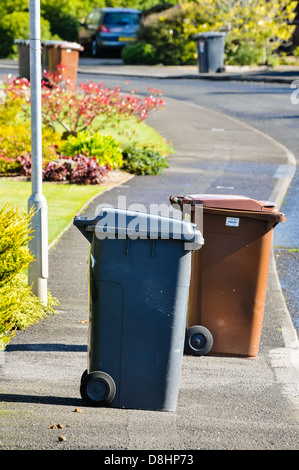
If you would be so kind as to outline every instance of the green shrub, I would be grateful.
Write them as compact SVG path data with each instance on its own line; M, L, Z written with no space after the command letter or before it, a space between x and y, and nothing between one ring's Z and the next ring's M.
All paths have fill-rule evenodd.
M173 7L177 2L176 0L169 2L163 0L159 3L156 3L152 6L151 6L143 12L143 15L144 17L154 13L159 13Z
M33 213L20 213L17 207L13 207L6 204L0 211L0 349L4 349L6 345L14 335L17 329L22 329L36 322L44 316L54 312L52 308L58 302L48 294L49 302L47 307L32 293L31 288L27 283L27 279L22 273L33 259L28 247L28 241L31 235L29 226Z
M122 168L132 173L143 175L154 175L161 174L164 168L168 168L169 166L166 158L156 151L148 147L139 148L134 146L130 146L123 149L123 156L124 162Z
M46 316L56 313L53 307L58 304L58 301L52 297L50 293L48 293L48 302L47 306L37 297L32 293L31 286L28 286L27 276L18 273L15 278L0 288L0 350L5 348L7 344L13 337L17 330L22 330L36 323Z
M141 64L150 65L154 65L158 63L158 60L155 47L150 44L146 43L139 42L135 44L129 44L125 46L122 50L121 56L124 63L130 65Z
M225 48L227 52L226 53L227 58L226 63L230 65L240 65L238 66L247 65L254 65L263 62L263 49L256 46L255 41L240 42L239 39L229 38L228 37Z
M31 153L31 135L30 122L24 124L8 125L2 124L0 119L0 173L13 173L21 170L21 166L18 157L22 155L27 155ZM57 158L56 147L60 142L60 134L54 132L50 129L45 127L43 130L42 137L43 163L46 164L54 158Z
M0 255L1 259L0 268L0 288L25 269L33 259L33 258L28 249L27 244L31 234L29 227L32 214L20 213L16 207L10 207L7 203L0 211Z
M7 157L0 153L0 173L4 175L19 173L21 169L20 165L17 159Z
M155 49L155 54L157 58L157 62L167 65L191 65L196 63L196 45L191 36L195 32L195 28L190 27L191 19L187 16L190 14L178 6L176 6L162 12L156 13L146 16L143 20L138 33L138 40L151 44ZM197 22L196 10L193 14L192 22Z
M56 0L49 2L49 0L44 1L42 0L41 3L41 13L43 18L47 20L50 24L50 30L53 35L57 35L61 38L66 41L77 41L78 37L78 33L79 21L77 17L69 9L70 5L63 6L61 2L57 2Z
M101 133L97 132L91 135L86 132L81 132L74 136L69 136L67 140L60 148L61 153L67 156L74 156L78 154L82 154L91 157L95 157L99 165L104 166L108 166L113 169L121 167L123 161L120 143L116 142L114 138L108 135L102 135Z
M270 64L275 62L275 55L278 47L284 42L288 42L294 28L291 24L296 4L293 0L283 2L263 0L237 0L228 2L224 0L208 0L186 1L181 0L179 4L167 10L144 16L138 35L139 40L153 45L156 49L159 61L165 65L196 64L196 50L193 36L197 33L211 31L226 31L226 53L227 63L240 65L247 64Z
M291 24L294 17L294 10L297 2L292 1L244 0L236 0L228 2L224 0L201 0L194 2L180 2L181 7L185 15L184 19L185 31L193 34L211 31L223 31L227 32L225 48L226 63L239 65L262 64L270 64L274 65L277 60L276 56L277 50L282 43L289 41L294 28Z
M8 91L5 83L0 86L0 125L8 125L16 122L17 118L20 113L21 105L21 100L16 97L12 97ZM1 33L0 36L1 38Z

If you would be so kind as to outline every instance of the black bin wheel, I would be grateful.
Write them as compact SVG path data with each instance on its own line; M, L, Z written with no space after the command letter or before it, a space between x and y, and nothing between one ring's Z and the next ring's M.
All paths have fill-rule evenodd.
M200 325L195 325L187 329L185 337L185 353L196 356L202 356L207 354L211 349L213 345L213 337L210 331L206 328Z
M83 373L81 377L81 385L84 378L88 373L87 368Z
M107 406L111 403L115 396L116 390L115 383L111 376L104 372L100 371L97 371L89 373L84 372L81 379L80 391L83 401L89 406Z

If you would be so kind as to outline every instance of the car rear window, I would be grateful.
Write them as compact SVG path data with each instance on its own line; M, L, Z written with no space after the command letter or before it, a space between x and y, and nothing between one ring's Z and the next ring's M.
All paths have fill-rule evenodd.
M116 25L135 24L139 24L140 20L140 14L136 13L116 13L118 12L112 13L110 12L105 14L104 21L105 24Z

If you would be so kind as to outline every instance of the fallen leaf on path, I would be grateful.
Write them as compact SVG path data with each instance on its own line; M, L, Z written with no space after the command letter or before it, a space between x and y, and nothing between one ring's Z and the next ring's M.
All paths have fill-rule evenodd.
M80 408L75 408L75 410L74 411L79 413L83 413L83 410Z

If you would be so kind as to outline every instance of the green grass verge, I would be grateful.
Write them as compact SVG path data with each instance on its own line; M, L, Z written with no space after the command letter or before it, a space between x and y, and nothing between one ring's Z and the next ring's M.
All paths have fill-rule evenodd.
M104 129L99 131L103 134L112 136L113 137L124 146L135 144L138 146L149 146L159 152L163 155L167 155L174 152L174 150L170 143L156 131L144 122L138 122L135 117L130 117L119 121L118 123L107 125Z
M43 183L43 193L47 201L48 209L48 233L49 243L50 245L70 223L75 215L81 208L84 204L94 196L101 193L106 188L105 186L91 185L57 184L55 183ZM0 178L0 205L1 207L8 202L15 204L21 209L27 210L27 203L32 191L31 188L31 182L26 182L14 180L9 180Z
M163 155L167 155L174 152L172 145L155 130L144 122L140 122L134 116L118 119L120 120L113 120L112 122L105 124L103 128L101 127L105 121L105 117L99 116L94 121L91 126L91 133L97 131L104 135L109 135L124 146L132 145L143 146L149 146ZM65 129L60 125L56 125L56 131L63 133ZM162 110L157 112L163 112Z

